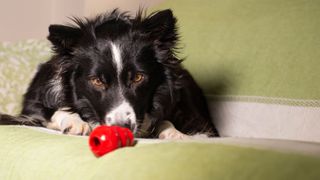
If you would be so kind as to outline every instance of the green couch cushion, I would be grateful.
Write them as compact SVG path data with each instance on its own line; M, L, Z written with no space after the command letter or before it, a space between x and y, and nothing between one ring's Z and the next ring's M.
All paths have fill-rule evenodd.
M319 71L320 63L320 1L316 0L244 0L240 1L234 0L204 0L200 1L188 0L167 0L154 9L171 8L178 19L178 23L181 34L182 57L188 57L184 64L192 73L208 95L237 96L256 96L299 99L309 100L314 99L320 100L320 75ZM319 108L320 103L316 102Z
M320 158L315 156L308 156L289 153L288 154L267 150L261 150L220 144L193 142L173 142L152 144L148 143L138 142L137 146L130 148L124 148L110 153L98 159L89 151L88 142L88 137L79 137L44 133L30 128L7 126L0 126L0 179L119 179L154 179L246 179L318 179L320 176Z
M29 83L35 72L39 63L46 61L51 55L49 43L43 40L28 40L14 43L10 43L0 42L0 113L16 114L20 111L21 107L21 103L23 95L27 88Z

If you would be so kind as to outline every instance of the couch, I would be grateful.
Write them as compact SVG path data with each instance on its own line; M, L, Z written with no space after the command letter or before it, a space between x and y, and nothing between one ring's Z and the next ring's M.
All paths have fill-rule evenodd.
M182 47L180 56L186 58L183 64L192 74L203 89L208 100L213 119L222 137L218 138L177 141L168 141L153 139L138 139L136 146L117 150L97 159L89 150L88 136L78 136L64 135L57 132L44 129L24 126L0 126L0 179L209 179L319 179L320 175L320 60L320 2L315 0L240 0L205 0L201 1L185 0L172 0L163 2L150 10L171 8L178 19L179 30L181 34L180 47ZM21 99L39 63L43 62L51 56L50 44L45 40L26 40L14 43L0 42L0 113L17 114L21 108Z

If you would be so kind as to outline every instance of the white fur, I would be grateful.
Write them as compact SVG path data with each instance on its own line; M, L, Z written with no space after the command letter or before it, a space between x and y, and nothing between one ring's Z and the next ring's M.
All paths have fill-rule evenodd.
M167 139L174 140L197 139L205 139L209 137L205 134L201 134L189 135L183 133L176 129L172 123L168 121L162 121L162 122L158 124L157 131L157 132L159 139Z
M107 114L105 117L105 121L107 125L117 125L129 123L132 124L136 124L136 116L133 108L128 102L124 100L116 107L109 112Z
M114 64L116 66L119 84L119 98L123 101L117 106L107 113L105 117L105 123L108 125L115 125L132 124L136 124L136 116L133 108L124 97L122 87L120 81L120 75L122 71L123 67L123 63L121 55L121 51L120 46L112 42L110 43L111 47L111 50Z
M120 74L123 67L123 64L121 56L121 52L119 46L113 43L111 43L111 49L113 60L113 61L115 64L117 68L118 75Z
M159 139L170 139L175 140L188 139L191 137L185 134L184 134L176 129L172 123L168 121L163 121L157 125L157 131Z
M60 99L61 95L62 88L60 79L54 79L49 82L52 88L49 89L50 93L47 93L47 95L50 95L50 99L51 97L54 101L58 101Z
M50 95L49 99L50 98L54 100L54 101L58 101L61 97L61 93L63 88L62 85L62 81L61 72L62 70L61 67L53 79L49 81L50 88L49 89L47 95Z
M51 118L51 122L47 124L47 128L52 129L59 130L63 132L68 129L67 134L80 135L87 135L91 130L91 129L88 123L84 122L79 115L79 114L66 111L69 108L61 108L55 112Z

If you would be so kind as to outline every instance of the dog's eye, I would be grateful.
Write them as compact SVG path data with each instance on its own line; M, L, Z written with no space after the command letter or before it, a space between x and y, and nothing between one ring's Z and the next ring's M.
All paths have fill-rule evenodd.
M102 89L106 88L106 86L98 77L91 77L90 80L91 84L98 88L104 88Z
M136 73L133 80L134 83L139 83L143 81L144 79L144 75L141 73Z

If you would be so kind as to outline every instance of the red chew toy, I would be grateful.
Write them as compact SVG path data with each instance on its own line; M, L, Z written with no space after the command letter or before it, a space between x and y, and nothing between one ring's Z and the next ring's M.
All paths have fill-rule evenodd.
M103 125L98 127L93 130L89 137L89 144L92 152L98 157L99 157L118 148L128 146L133 146L134 142L134 137L132 133L129 129L117 126L107 126Z

